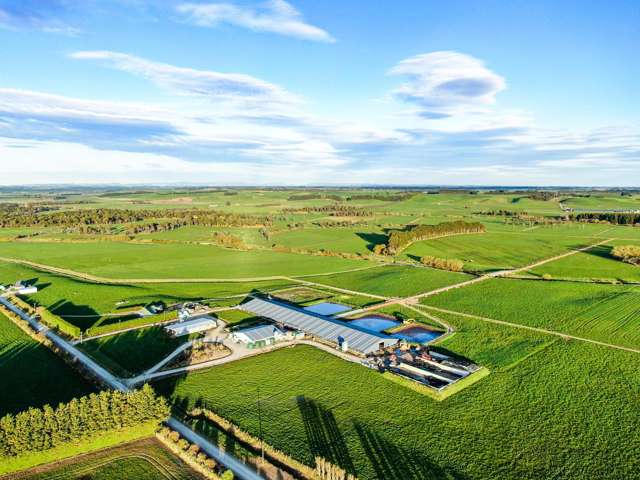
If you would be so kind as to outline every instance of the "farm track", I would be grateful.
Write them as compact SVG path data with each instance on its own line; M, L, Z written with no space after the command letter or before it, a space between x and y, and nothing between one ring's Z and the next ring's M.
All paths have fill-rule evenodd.
M535 268L542 265L555 261L583 252L614 240L615 239L607 239L579 249L572 250L546 259L537 261L531 264L513 269L496 271L462 282L439 288L413 296L401 298L389 299L385 302L342 314L336 316L339 317L373 311L386 307L400 304L406 306L418 303L420 299L440 294L455 289L461 288L494 278L505 277Z

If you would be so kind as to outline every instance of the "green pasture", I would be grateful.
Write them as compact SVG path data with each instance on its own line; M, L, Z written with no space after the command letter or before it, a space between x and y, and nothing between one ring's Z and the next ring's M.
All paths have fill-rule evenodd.
M637 242L619 240L611 243L598 246L588 250L541 266L530 271L536 276L549 275L555 278L572 278L592 280L604 280L634 282L640 282L640 267L624 262L612 256L610 251L617 245L637 244Z
M417 259L427 255L442 258L450 258L462 260L465 264L465 270L482 272L515 268L595 243L596 241L586 238L540 235L534 233L520 232L511 234L505 232L501 233L488 233L450 236L417 242L402 252L402 257Z
M381 296L398 297L410 296L467 280L473 277L469 275L417 266L391 265L334 275L310 277L306 279L318 283Z
M443 343L444 347L466 348L458 353L474 358L492 359L490 375L440 403L388 380L378 373L307 346L286 349L162 382L159 386L182 410L196 405L212 409L255 435L259 434L258 385L260 389L260 416L264 438L269 444L310 465L318 454L338 464L362 480L386 478L425 479L514 479L636 478L639 465L640 439L635 432L640 415L636 406L640 383L635 354L574 342L551 342L523 331L490 332L503 327L472 326Z
M84 281L34 269L30 267L14 263L0 262L0 283L12 284L21 279L37 286L39 290L36 294L28 296L27 300L31 303L41 305L73 324L84 330L101 325L106 325L126 320L127 317L113 316L116 314L141 308L151 302L162 301L168 305L190 300L217 299L235 295L242 295L255 290L263 292L292 285L292 282L284 281L208 283L156 283L123 285L101 284ZM243 297L239 297L233 302L239 302ZM212 300L213 305L218 302Z
M336 252L357 253L365 255L370 254L375 244L381 243L385 243L387 237L381 232L369 232L367 228L306 228L287 231L274 235L272 239L272 243L292 248L303 249L313 251L323 250Z
M492 279L486 281L426 298L422 300L425 305L536 327L627 347L640 348L640 287L554 281L506 279Z
M594 194L587 197L572 197L564 200L563 203L568 207L578 210L592 211L603 210L640 210L640 195L627 196L599 195Z
M30 337L5 316L0 313L0 377L2 381L0 387L0 417L8 413L15 413L31 407L40 407L46 404L56 405L60 402L66 402L75 397L90 393L94 389L88 384L70 367L50 350Z
M158 278L219 278L223 279L259 277L285 275L300 275L347 270L368 265L364 261L330 257L314 256L266 251L238 251L213 246L173 244L140 244L109 242L83 243L66 244L62 243L6 243L0 243L0 256L23 259L35 262L109 278L137 279Z
M102 337L80 343L78 347L116 375L122 377L132 377L150 368L171 353L182 344L199 336L198 334L172 337L166 333L163 327L155 326L123 332L119 334Z

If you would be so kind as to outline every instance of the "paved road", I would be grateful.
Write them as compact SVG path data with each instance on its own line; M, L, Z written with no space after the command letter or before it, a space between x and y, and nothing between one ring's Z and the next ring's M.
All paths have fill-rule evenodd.
M98 364L85 354L22 310L11 303L4 297L0 295L0 302L30 324L36 331L44 334L55 345L73 356L101 380L112 388L126 392L131 390L123 382ZM209 455L227 468L232 470L236 476L242 480L265 480L261 476L236 458L223 451L204 437L194 431L187 425L175 417L170 417L167 424L191 442L198 445Z
M265 480L252 469L239 461L236 458L221 450L215 445L194 431L186 425L173 417L167 421L168 426L179 433L190 442L199 445L202 450L217 461L233 471L236 477L245 480Z

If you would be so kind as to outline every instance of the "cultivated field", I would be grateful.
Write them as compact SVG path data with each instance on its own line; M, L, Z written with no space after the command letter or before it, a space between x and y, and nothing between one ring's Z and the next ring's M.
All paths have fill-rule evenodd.
M91 453L73 459L37 467L11 477L17 480L118 480L126 478L141 480L183 480L203 478L185 464L153 438L148 438Z

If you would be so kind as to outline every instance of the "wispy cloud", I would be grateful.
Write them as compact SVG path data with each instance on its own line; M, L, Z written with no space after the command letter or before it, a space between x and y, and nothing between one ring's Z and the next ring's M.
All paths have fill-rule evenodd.
M21 30L25 29L30 30L37 30L49 33L55 33L67 35L74 35L79 34L80 30L68 24L63 18L68 13L68 4L63 0L49 0L45 1L35 0L23 0L19 1L5 0L0 0L0 26L5 28Z
M463 99L436 105L438 111L452 117L436 120L405 113L381 119L351 121L316 116L306 109L310 106L281 86L250 76L184 68L117 52L76 52L73 58L99 60L109 66L142 77L162 88L156 101L134 103L90 100L15 89L0 89L0 160L12 168L4 170L0 182L24 183L24 171L30 172L29 181L68 181L191 182L237 184L327 184L379 183L418 184L589 184L628 185L640 182L640 134L637 128L603 128L583 131L540 129L526 112L502 112L497 107L481 110L493 101L498 89L454 89ZM461 78L458 73L447 78Z
M181 95L202 96L216 98L254 98L262 101L266 100L289 103L299 101L294 95L278 86L248 75L235 73L225 73L192 69L149 60L124 53L108 51L81 51L70 54L70 57L75 59L103 61L109 67L135 74L151 81L160 86Z
M392 93L402 101L416 105L420 110L420 115L429 119L446 118L456 114L463 113L494 103L496 94L507 87L504 79L484 66L483 62L469 55L451 51L440 51L418 55L403 60L388 71L389 75L405 76L408 80Z
M177 11L185 16L186 20L196 25L210 27L214 27L224 23L241 27L260 32L267 32L309 40L323 42L334 42L335 40L327 31L306 22L300 12L285 0L271 0L253 7L240 6L228 3L183 3L177 7Z

